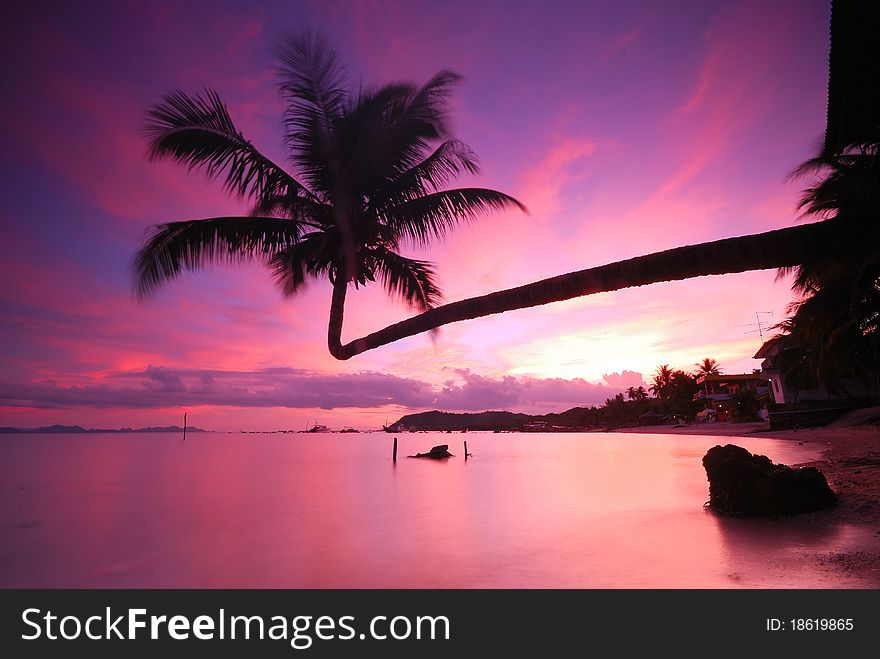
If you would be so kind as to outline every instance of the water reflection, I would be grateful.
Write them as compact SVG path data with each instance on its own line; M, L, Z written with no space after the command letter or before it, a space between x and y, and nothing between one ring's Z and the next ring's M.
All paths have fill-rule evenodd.
M872 584L865 584L863 575L849 574L827 558L833 554L855 551L869 543L877 544L869 532L850 525L832 522L830 514L823 513L773 520L727 518L707 511L707 515L715 524L723 543L722 559L729 579L736 585L755 587L801 588L806 580L808 586L826 588L880 586L880 578Z
M709 491L700 458L719 438L648 435L529 435L468 433L468 449L477 457L464 461L462 446L449 445L456 457L442 461L401 458L449 441L443 434L400 435L397 465L392 462L390 436L381 434L267 436L195 435L184 443L162 435L9 438L0 447L0 587L122 587L507 588L850 587L853 578L815 560L816 553L846 551L865 539L846 527L720 519L702 510ZM750 438L739 443L776 461L802 462L815 456L797 445Z

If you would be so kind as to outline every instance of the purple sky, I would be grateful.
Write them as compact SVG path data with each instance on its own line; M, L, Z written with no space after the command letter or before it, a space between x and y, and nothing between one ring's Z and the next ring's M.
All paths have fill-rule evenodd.
M129 263L150 224L244 211L217 186L171 163L148 163L142 131L144 112L168 90L217 89L244 135L277 161L285 160L271 49L283 32L318 29L338 48L354 79L376 84L399 80L422 82L445 67L465 76L452 102L454 130L481 157L482 173L473 182L510 193L528 205L531 214L505 213L484 218L414 256L434 261L448 301L665 248L792 225L803 181L786 181L787 173L817 150L824 129L830 4L826 1L694 2L259 2L25 3L7 8L3 24L2 187L3 256L0 271L0 425L169 425L189 410L192 422L212 430L300 428L310 423L367 428L422 409L548 411L601 402L623 388L646 381L661 362L683 369L710 355L729 373L756 368L755 311L766 324L781 321L790 295L788 284L768 271L649 286L446 326L434 340L423 334L338 363L325 350L329 285L316 281L301 297L285 301L259 266L223 268L182 277L144 305L132 299ZM350 295L344 339L364 334L409 315L408 309L372 289Z

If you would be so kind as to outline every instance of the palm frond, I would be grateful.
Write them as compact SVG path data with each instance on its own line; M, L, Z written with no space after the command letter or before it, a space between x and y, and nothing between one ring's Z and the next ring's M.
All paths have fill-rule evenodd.
M324 152L328 149L320 143L329 138L334 120L341 115L348 96L346 72L339 62L338 54L321 35L306 31L295 34L288 34L273 51L279 62L280 91L288 105L284 116L285 142L296 154Z
M273 195L269 195L257 201L251 210L251 215L255 217L263 216L282 217L296 221L307 226L329 226L332 222L333 207L310 197L303 197L296 194L296 190L286 188Z
M454 85L460 82L462 78L458 73L450 70L442 70L417 91L410 102L403 108L404 112L399 119L412 124L423 126L423 134L430 139L442 139L451 136L448 124L448 99Z
M285 297L292 297L302 290L306 283L308 276L316 277L321 274L328 274L332 269L332 255L327 235L322 232L313 232L305 235L295 244L289 245L275 254L267 261L267 265L272 272L273 278Z
M802 178L806 176L821 176L820 181L805 189L797 208L803 211L803 216L815 215L825 218L839 216L844 219L862 221L866 219L876 221L877 209L880 205L880 156L877 144L872 142L857 142L848 146L843 152L829 156L823 155L807 160L792 172L788 178Z
M327 198L338 198L340 190L354 198L367 195L387 178L390 165L391 174L396 174L398 165L387 153L388 128L387 124L388 108L398 96L412 93L412 86L391 83L376 90L362 90L328 126L321 126L316 118L304 128L302 138L298 139L293 149L297 167L313 188L322 191Z
M204 266L216 263L236 263L256 258L266 259L298 241L302 228L295 222L279 218L219 217L215 218L161 224L153 228L144 245L136 254L133 264L134 283L137 297L142 300L153 294L163 283L176 279L183 270L196 270Z
M225 189L236 195L260 200L287 190L302 196L310 196L307 190L289 174L256 149L235 126L225 106L216 92L209 89L202 95L191 96L179 90L165 95L162 101L147 112L148 122L144 130L149 142L148 156L151 160L170 158L192 169L202 169L211 180L223 176Z
M397 296L403 301L420 311L426 311L434 307L442 301L442 293L436 281L432 265L425 261L410 259L382 247L375 249L372 253L375 258L375 270L389 294Z
M478 161L475 153L466 145L456 140L446 140L432 154L414 166L398 175L374 193L369 202L369 206L374 209L387 208L425 195L437 191L464 171L473 174L479 173Z
M461 77L450 71L442 71L420 88L410 84L400 83L390 84L374 90L364 89L346 109L343 120L336 124L334 133L339 151L339 160L344 163L339 182L348 189L356 186L354 192L367 196L424 160L432 149L432 143L449 136L447 101L451 88Z
M525 206L511 196L492 190L480 188L462 188L436 192L405 202L387 210L382 213L385 223L397 233L418 245L423 246L427 245L431 238L443 238L448 230L465 221L473 221L477 216L492 211L498 211L515 207L527 213Z

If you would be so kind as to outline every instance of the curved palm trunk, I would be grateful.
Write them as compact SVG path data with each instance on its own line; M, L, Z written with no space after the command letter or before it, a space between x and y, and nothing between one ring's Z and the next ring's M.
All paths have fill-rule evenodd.
M346 284L337 280L333 292L328 339L329 352L337 359L344 360L371 349L452 323L602 292L666 281L681 280L696 277L793 266L832 256L880 250L880 232L862 229L852 223L834 219L806 225L676 248L542 280L521 286L446 304L342 345L341 336Z

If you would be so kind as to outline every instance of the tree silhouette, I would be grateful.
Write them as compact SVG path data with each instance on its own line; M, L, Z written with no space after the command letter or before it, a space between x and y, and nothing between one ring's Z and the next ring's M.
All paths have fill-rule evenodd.
M141 300L185 270L194 270L211 263L259 260L269 267L286 297L300 292L310 277L328 277L333 286L327 345L333 355L343 360L358 352L340 344L346 289L377 281L420 312L433 309L442 297L431 263L402 256L400 246L405 243L421 246L488 211L524 207L509 195L485 188L444 189L447 183L463 172L477 173L477 157L467 146L451 137L447 113L447 98L460 76L443 70L421 87L400 83L351 92L335 51L320 37L305 33L288 37L276 51L280 66L286 144L295 175L266 158L236 127L216 91L191 96L176 90L149 111L147 133L152 159L170 159L224 181L226 190L253 203L249 217L222 217L167 223L156 227L134 260L135 289Z
M783 334L775 340L787 353L783 360L785 377L804 388L811 388L821 382L831 392L849 394L842 380L847 377L860 377L876 390L880 373L880 255L875 251L830 256L805 263L794 269L795 276L792 288L797 297L788 309L790 317L776 326ZM875 139L850 144L837 154L820 156L806 162L794 172L793 176L820 175L819 180L805 192L800 204L805 216L840 218L862 227L864 235L880 233L880 142Z
M627 390L627 395L628 399L634 401L639 401L647 399L647 393L643 386L635 387L630 386Z
M664 398L670 384L672 376L674 372L667 363L663 365L659 366L653 378L653 383L649 390L658 398Z
M195 269L214 261L264 260L287 296L298 292L309 276L329 276L333 289L327 344L332 356L343 360L371 349L452 323L602 292L702 276L791 267L837 259L875 258L880 249L876 220L866 228L862 216L842 212L820 222L671 249L558 276L437 307L440 295L430 263L402 257L397 248L405 241L423 245L461 223L488 211L523 206L501 192L477 188L443 190L438 188L463 171L477 171L473 154L463 145L449 137L443 103L457 75L443 71L422 88L397 84L355 95L345 89L335 53L322 40L292 38L278 53L283 66L282 90L289 105L285 115L287 145L302 174L298 180L262 155L237 131L215 92L193 98L177 91L151 112L151 155L155 158L169 157L212 177L225 176L226 188L254 201L253 218L217 218L160 225L137 256L135 265L136 289L142 298L185 269ZM349 283L356 286L378 280L391 292L423 312L343 345L341 338L345 297ZM429 144L441 143L429 154Z
M706 357L702 361L695 364L697 368L695 374L697 377L705 375L720 375L722 372L719 365L715 359Z

